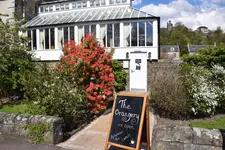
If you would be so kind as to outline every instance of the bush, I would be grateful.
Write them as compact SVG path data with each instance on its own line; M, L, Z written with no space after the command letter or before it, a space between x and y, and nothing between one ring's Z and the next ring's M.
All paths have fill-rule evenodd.
M0 98L4 96L10 95L11 96L17 95L22 96L23 91L23 87L22 82L24 80L26 73L34 69L34 64L32 61L32 55L27 53L28 48L27 47L24 43L28 40L20 36L18 36L18 31L23 29L17 24L20 23L15 20L13 24L9 24L9 22L4 23L0 17L0 92Z
M63 118L67 126L71 128L76 128L77 125L81 124L85 121L87 121L88 113L88 109L86 99L86 95L84 91L78 87L76 83L72 80L68 80L68 77L64 74L54 70L49 69L46 65L39 64L35 71L30 73L24 81L25 93L25 97L29 104L29 108L28 108L27 112L33 114L42 114L61 117Z
M223 46L218 46L216 47L211 47L208 49L201 49L199 53L195 54L191 54L185 55L182 57L182 60L186 63L191 65L207 67L208 68L212 68L212 66L217 64L222 66L225 67L225 47Z
M128 73L123 69L123 65L118 61L117 60L113 60L113 73L115 76L115 80L113 84L115 88L116 93L117 92L125 90L125 89L127 82L127 77Z
M78 85L85 90L87 95L88 101L88 105L91 113L97 114L105 110L108 103L108 96L111 96L114 89L113 84L114 80L114 76L112 68L112 62L113 62L111 53L105 52L105 49L99 45L99 43L90 35L86 35L82 41L80 45L76 45L74 41L70 41L64 44L64 55L60 61L60 63L58 67L58 71L63 72L67 74L70 74L72 78L77 80Z
M190 108L188 103L189 99L186 88L183 85L183 78L178 70L168 69L166 69L161 71L154 75L154 82L151 83L151 88L150 92L151 92L150 100L150 104L161 117L169 118L174 119L185 119L189 116L189 112Z
M182 67L190 68L186 75L185 82L185 86L186 84L190 97L193 99L190 99L190 104L192 112L196 115L214 115L216 112L217 108L223 108L224 106L224 97L225 71L223 67L216 65L211 68L213 69L209 69L199 66L190 66L186 65Z

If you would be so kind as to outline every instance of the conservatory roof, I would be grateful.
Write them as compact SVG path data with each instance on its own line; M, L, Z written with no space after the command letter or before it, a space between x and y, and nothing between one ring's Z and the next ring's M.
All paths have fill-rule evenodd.
M63 24L78 23L82 22L99 21L109 20L128 19L133 19L154 17L156 17L152 15L134 8L130 6L115 6L113 7L102 7L90 8L74 10L70 10L57 12L52 12L40 14L24 25L24 26L29 27L34 27L52 25Z

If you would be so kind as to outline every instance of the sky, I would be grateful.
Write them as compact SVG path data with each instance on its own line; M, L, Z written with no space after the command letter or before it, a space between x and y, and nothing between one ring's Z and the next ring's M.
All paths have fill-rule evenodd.
M174 24L177 22L181 22L186 26L194 30L195 30L200 26L207 26L210 30L214 30L218 27L221 27L225 32L225 0L134 0L133 5L133 7L137 8L151 14L155 16L159 16L161 19L161 27L166 27L166 23L170 20Z

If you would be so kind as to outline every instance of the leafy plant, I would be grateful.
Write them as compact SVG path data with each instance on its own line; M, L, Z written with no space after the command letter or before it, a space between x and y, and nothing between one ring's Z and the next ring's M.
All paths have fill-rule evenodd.
M63 72L64 74L71 75L72 79L75 79L79 86L85 89L87 95L88 101L88 106L91 113L97 114L102 111L105 110L108 102L108 96L112 95L112 91L114 90L113 83L115 81L112 66L112 62L113 62L111 53L105 52L105 49L99 45L99 43L89 34L83 38L81 44L76 45L74 41L69 41L64 44L64 55L60 61L60 63L57 68L59 72Z
M150 96L150 100L149 102L152 108L154 108L157 113L162 117L174 119L185 119L189 117L190 110L189 103L189 97L186 89L183 84L183 77L181 73L180 73L178 69L167 69L159 71L158 72L152 74L155 76L151 77L155 80L152 80L151 85Z
M125 90L126 85L127 81L127 77L128 73L123 69L123 65L118 61L117 60L113 60L113 73L115 76L115 80L113 84L115 88L116 93L117 92Z
M45 136L45 135L47 132L51 132L50 129L50 124L44 123L40 123L38 124L28 124L24 126L24 129L29 131L29 139L31 143L36 144L40 144L49 143L49 141L46 141Z
M31 72L24 81L25 97L28 103L28 108L27 112L34 114L42 114L61 117L63 118L68 128L74 128L81 123L85 122L89 116L88 113L88 109L86 100L86 95L84 91L78 87L74 80L69 80L68 74L66 75L53 69L53 71L45 65L40 64L36 69L36 71Z
M21 96L23 91L23 87L22 82L24 80L26 73L34 69L34 64L32 61L32 55L26 52L28 49L26 45L25 44L27 40L27 39L18 35L18 32L23 29L20 26L21 22L15 20L13 24L9 23L9 21L3 22L1 18L0 19L0 89L1 93L5 93L2 96L8 95L13 96L13 95L17 95Z

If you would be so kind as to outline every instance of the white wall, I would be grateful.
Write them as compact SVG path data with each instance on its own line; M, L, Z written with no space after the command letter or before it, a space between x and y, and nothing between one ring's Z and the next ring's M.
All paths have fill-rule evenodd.
M13 14L15 11L15 5L14 0L2 0L4 1L0 1L0 13L3 14L7 14L10 16L6 17L1 17L4 23L7 19L12 18L13 18Z

